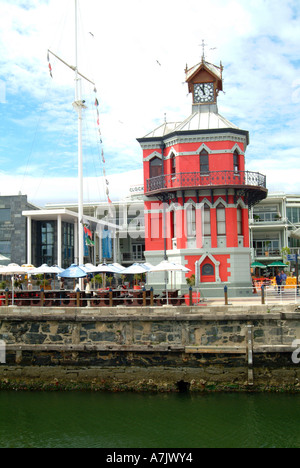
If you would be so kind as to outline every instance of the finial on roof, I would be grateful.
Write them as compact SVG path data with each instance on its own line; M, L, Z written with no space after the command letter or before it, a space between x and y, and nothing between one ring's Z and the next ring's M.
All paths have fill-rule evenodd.
M206 61L205 60L205 47L208 45L204 43L206 42L205 41L203 38L202 42L202 46L201 44L203 50L202 55L202 62Z

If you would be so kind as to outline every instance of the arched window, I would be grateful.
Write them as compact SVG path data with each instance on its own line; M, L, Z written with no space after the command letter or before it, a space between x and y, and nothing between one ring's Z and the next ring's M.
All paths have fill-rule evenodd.
M211 236L211 213L209 205L205 204L204 207L204 217L203 215L204 221L204 236Z
M234 171L235 173L239 173L240 169L240 165L239 160L240 160L240 156L237 150L236 149L233 155L234 163Z
M191 237L195 237L196 235L196 210L195 206L191 204L188 208L187 211L187 228L188 236Z
M209 171L209 156L208 152L204 149L200 152L200 173L203 174L207 174Z
M239 236L242 236L243 234L242 214L242 208L239 206L238 205L237 212L237 231Z
M152 178L157 177L162 175L162 160L157 157L154 157L150 162L150 178Z
M217 235L220 236L225 236L226 234L226 219L225 208L223 204L221 202L217 207Z
M174 154L172 154L171 159L171 174L176 174L176 158Z

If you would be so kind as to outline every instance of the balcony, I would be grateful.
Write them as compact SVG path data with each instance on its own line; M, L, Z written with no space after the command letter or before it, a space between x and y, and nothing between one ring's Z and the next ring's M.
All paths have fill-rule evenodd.
M227 171L211 171L207 173L194 172L190 173L177 173L155 177L147 180L146 196L158 195L167 192L175 192L179 190L192 189L221 188L234 188L242 190L250 197L251 206L252 205L267 197L266 176L259 173L251 172L247 171L243 172Z

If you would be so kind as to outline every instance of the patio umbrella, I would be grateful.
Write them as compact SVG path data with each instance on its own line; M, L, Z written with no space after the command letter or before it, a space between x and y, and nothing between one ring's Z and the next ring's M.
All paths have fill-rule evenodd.
M148 271L153 272L171 272L178 271L187 272L192 271L182 265L173 263L166 260L163 260L159 265L155 266L154 266ZM169 304L168 296L167 281L167 275L166 278L165 283L167 299L167 304Z
M81 268L78 266L74 264L71 265L71 266L59 274L60 277L63 278L71 278L73 279L82 278L86 277L87 273Z
M267 266L270 267L278 267L287 268L288 266L289 265L282 263L284 262L277 261L279 262L275 262Z
M121 272L118 267L112 264L99 264L93 271L93 272L104 275L103 282L103 286L106 287L106 274L121 274Z
M51 267L46 264L43 264L43 265L37 268L35 268L29 271L30 274L34 276L37 275L44 275L44 290L45 288L45 274L52 275L58 274L63 271L63 270L55 266Z
M145 274L149 273L150 268L146 266L145 265L145 264L134 263L134 264L124 269L120 272L123 275L136 275Z
M13 263L14 264L10 264L7 266L3 266L5 267L1 268L1 274L4 275L10 275L12 280L12 305L14 305L14 276L15 274L24 275L27 273L27 270L23 267Z
M148 268L144 266L146 265L142 264L135 263L129 267L124 269L120 272L121 274L128 275L143 274L149 272L149 268Z
M259 262L255 262L251 264L251 268L261 268L266 269L267 267L267 266Z

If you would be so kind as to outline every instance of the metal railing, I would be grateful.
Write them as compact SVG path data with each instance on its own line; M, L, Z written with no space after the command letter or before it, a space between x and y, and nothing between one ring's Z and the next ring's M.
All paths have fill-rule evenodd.
M241 305L300 304L300 286L294 285L279 286L275 285L267 285L243 287L234 287L229 286L190 288L188 292L182 294L179 290L168 291L168 297L165 292L156 293L153 289L127 290L101 290L93 291L91 296L87 296L84 291L21 291L15 292L13 297L11 291L0 292L0 309L5 306L24 307L48 307L59 308L78 307L82 308L87 307L99 308L106 307L157 307L168 305L177 307L188 306L211 306L224 305L228 306Z
M254 187L258 187L266 189L266 176L259 173L246 171L245 172L225 171L211 171L207 173L194 172L188 173L177 173L159 176L147 180L147 193L149 193L160 190L166 190L175 188L177 189L190 187L211 186L230 186L243 187L247 186Z

